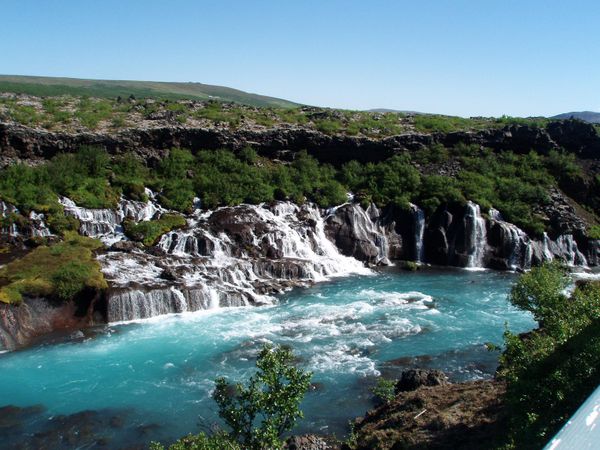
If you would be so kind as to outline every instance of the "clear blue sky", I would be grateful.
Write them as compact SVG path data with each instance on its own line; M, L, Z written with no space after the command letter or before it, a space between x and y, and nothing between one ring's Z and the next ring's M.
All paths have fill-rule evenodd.
M108 79L128 79L170 81L193 81L222 85L308 104L357 109L389 108L461 115L548 115L575 110L600 110L600 1L512 0L411 0L363 0L219 0L2 0L0 7L0 73Z

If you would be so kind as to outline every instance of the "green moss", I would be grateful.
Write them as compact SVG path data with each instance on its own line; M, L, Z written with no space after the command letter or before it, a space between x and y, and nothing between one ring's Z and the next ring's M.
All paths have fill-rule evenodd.
M124 223L125 232L127 236L136 241L141 242L146 246L151 246L157 243L157 242L162 235L174 229L183 227L187 224L185 218L179 215L167 214L156 220L145 221L136 223L127 219Z
M590 239L600 239L600 226L598 225L593 225L588 229L587 234Z
M412 261L403 261L401 266L403 270L410 271L416 271L419 269L419 265L416 262Z
M7 303L18 303L22 301L23 295L36 296L50 296L65 300L71 298L86 287L100 289L107 287L98 262L94 259L93 252L103 246L100 241L80 236L73 232L66 232L64 241L50 246L42 246L38 247L23 257L8 264L0 269L0 301Z

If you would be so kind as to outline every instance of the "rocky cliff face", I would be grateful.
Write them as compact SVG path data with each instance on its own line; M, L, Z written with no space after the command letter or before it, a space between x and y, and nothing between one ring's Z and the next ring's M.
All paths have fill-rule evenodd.
M342 164L347 161L374 162L384 160L401 150L411 151L436 143L451 147L459 143L476 144L498 150L509 150L519 153L525 153L533 149L543 153L552 149L563 148L583 158L598 158L600 154L600 138L591 125L576 121L558 121L550 124L545 130L527 125L514 125L499 129L491 129L472 132L435 133L431 134L411 133L378 139L340 135L328 135L308 128L284 126L278 128L256 129L189 128L183 126L143 129L129 129L113 134L83 133L74 134L50 132L7 123L0 123L0 167L18 161L36 162L49 158L60 152L75 150L84 144L105 147L109 153L116 154L127 151L136 152L149 161L155 161L161 158L167 150L173 147L184 147L192 150L225 148L237 150L250 144L260 155L282 159L290 159L293 153L305 149L320 161L335 164Z

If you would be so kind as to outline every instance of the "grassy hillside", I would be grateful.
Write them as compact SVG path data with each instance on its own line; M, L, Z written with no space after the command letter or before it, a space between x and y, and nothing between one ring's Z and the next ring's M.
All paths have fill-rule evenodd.
M105 98L128 97L133 94L136 98L177 99L192 99L205 100L212 99L254 106L278 107L289 108L299 105L282 99L253 94L226 87L194 83L112 80L95 80L68 78L25 76L0 75L0 92L6 92L21 93L39 96L56 96L63 95L86 96Z

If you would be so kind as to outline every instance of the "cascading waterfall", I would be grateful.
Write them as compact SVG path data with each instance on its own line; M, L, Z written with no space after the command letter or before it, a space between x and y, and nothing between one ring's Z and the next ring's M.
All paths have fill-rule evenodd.
M0 201L0 217L5 218L13 214L18 214L19 212L17 208L12 205L8 204L3 201ZM15 237L19 235L19 232L16 224L14 222L8 226L4 227L0 230L2 234L7 235L11 237Z
M504 221L497 210L491 208L490 215L492 222L500 226L503 232L502 239L504 250L511 270L526 269L531 268L533 259L539 262L551 261L556 258L560 259L571 266L587 266L587 261L585 257L578 248L578 246L571 234L560 235L553 241L548 234L544 233L541 241L531 240L527 234L515 225Z
M153 256L138 250L128 253L110 252L100 257L105 275L116 288L108 296L109 321L124 321L148 318L152 316L211 308L272 303L273 299L267 293L280 291L295 285L353 273L371 273L358 260L342 255L326 235L324 229L324 218L318 208L312 205L298 206L288 202L281 202L271 206L242 205L231 208L222 208L201 214L198 210L188 218L187 228L163 234L156 247L165 253L161 256ZM232 223L241 231L238 240L220 228ZM167 281L164 276L166 270L170 275Z
M489 214L492 223L496 223L502 230L502 235L501 239L503 248L508 264L508 268L512 270L529 269L531 266L534 245L525 232L515 225L508 222L504 221L499 211L491 207Z
M94 209L79 207L71 199L64 197L58 199L64 208L66 214L70 214L78 219L80 223L80 233L85 236L101 239L105 244L110 245L125 238L124 235L122 225L123 220L127 218L137 222L150 220L157 215L166 211L152 200L153 195L149 195L150 200L146 202L140 202L128 200L121 198L117 209Z
M379 210L374 203L371 203L366 211L367 217L364 221L364 226L367 232L375 235L375 243L378 249L378 253L376 261L377 264L390 265L392 264L388 258L389 252L389 246L387 237L385 231L378 221L381 214Z
M544 250L554 257L558 257L571 266L587 266L587 261L584 255L579 251L578 246L571 234L560 235L553 241L548 238L547 234L544 235Z
M414 228L415 256L416 262L420 263L424 262L425 257L424 252L424 242L425 220L425 215L423 210L416 205L411 203L410 206L413 214L414 222Z
M32 237L48 237L52 235L45 222L45 215L36 213L35 211L31 211L29 215L31 226L31 233Z
M486 245L486 220L480 215L480 206L470 201L467 204L467 211L465 215L465 225L467 232L466 238L468 253L467 267L472 268L479 268L483 267L483 260L485 255Z
M32 210L29 214L28 219L22 218L24 221L19 224L14 222L7 226L0 229L0 233L14 238L19 236L30 237L40 237L42 238L52 236L52 234L45 222L45 215ZM17 216L21 214L18 208L13 205L0 201L0 217Z

